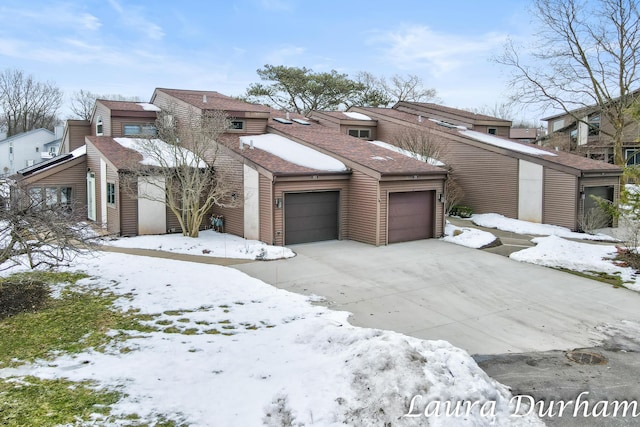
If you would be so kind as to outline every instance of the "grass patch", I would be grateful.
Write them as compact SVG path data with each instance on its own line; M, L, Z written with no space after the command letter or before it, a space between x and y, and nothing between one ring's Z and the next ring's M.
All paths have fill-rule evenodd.
M87 421L91 419L91 414L100 414L106 417L110 411L109 405L113 404L119 400L121 396L118 392L93 389L90 382L78 383L60 379L52 380L44 380L32 377L26 377L18 381L9 381L5 380L0 382L0 425L7 426L40 426L77 425L78 418Z
M155 323L158 325L164 326L171 325L173 322L170 320L165 319L163 320L157 320Z
M89 347L100 348L117 338L107 336L106 332L111 329L136 330L145 333L156 329L142 325L138 314L134 312L124 313L114 309L113 303L117 296L103 290L94 290L71 285L62 291L60 298L49 298L44 305L35 312L25 312L0 320L0 367L14 366L40 358L49 359L58 352L78 353ZM32 272L31 275L42 275L48 283L63 282L71 283L88 276L75 273ZM15 275L6 279L13 279Z
M208 329L203 331L206 334L216 335L221 334L219 333L221 332L216 329Z
M591 271L585 272L581 272L568 269L564 268L555 268L558 270L576 275L578 276L595 280L611 285L615 288L624 287L624 283L622 279L619 275L614 275L602 272Z

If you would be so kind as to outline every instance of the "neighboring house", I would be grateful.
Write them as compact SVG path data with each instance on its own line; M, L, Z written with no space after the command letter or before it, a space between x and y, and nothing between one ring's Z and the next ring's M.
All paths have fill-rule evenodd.
M445 144L444 161L452 169L465 194L461 204L469 206L477 213L493 212L514 218L569 227L574 230L579 229L585 212L597 206L589 195L597 195L613 201L618 199L620 177L622 172L619 167L568 153L517 142L495 136L493 132L508 135L510 123L481 116L473 124L469 113L461 110L456 116L450 108L434 108L433 116L422 104L400 103L392 108L369 108L351 107L350 112L360 113L377 123L376 129L377 139L386 142L393 142L395 134L409 127L426 130L434 140ZM466 116L471 127L466 127L453 118ZM444 117L443 111L447 112L446 122L440 119Z
M36 129L9 137L0 141L0 177L5 177L13 174L18 170L34 165L52 157L51 152L52 148L57 154L57 149L60 145L61 131L62 127L57 127L55 133L45 129Z
M614 163L613 138L607 135L613 133L613 127L600 107L592 106L573 110L571 114L563 113L541 119L547 123L548 135L540 142L545 145L573 152L589 158L610 163ZM636 120L629 120L622 132L622 154L630 166L640 164L640 123ZM576 116L582 119L576 121Z
M544 136L544 132L542 128L511 128L509 134L509 139L524 143L537 143L538 140Z

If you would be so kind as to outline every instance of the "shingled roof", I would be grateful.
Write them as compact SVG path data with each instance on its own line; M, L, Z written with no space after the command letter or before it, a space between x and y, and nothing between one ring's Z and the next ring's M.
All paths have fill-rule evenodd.
M141 161L143 158L141 154L134 150L126 148L114 141L112 137L104 136L87 136L86 139L99 150L102 155L106 158L119 170L126 170L131 167L131 165Z
M233 112L238 111L245 112L268 113L271 109L266 106L248 103L219 93L214 91L188 90L161 88L157 88L156 90L167 94L202 110L220 110Z
M302 142L336 158L351 167L360 165L384 175L414 175L445 174L445 170L399 153L376 145L364 140L346 135L335 129L330 128L311 122L307 126L298 123L284 124L273 119L284 116L284 113L273 111L268 124L269 130L284 135L293 140ZM304 117L291 114L290 119Z
M111 110L133 112L148 112L152 115L160 110L158 107L152 104L143 102L121 101L107 100L99 99L95 102L99 102L104 105Z

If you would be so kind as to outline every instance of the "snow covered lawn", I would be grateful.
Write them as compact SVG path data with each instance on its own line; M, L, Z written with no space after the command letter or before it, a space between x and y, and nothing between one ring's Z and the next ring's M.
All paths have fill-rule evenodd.
M573 232L568 228L547 224L541 224L509 218L499 214L491 213L487 214L474 214L471 219L473 223L481 227L492 228L520 234L531 234L535 235L548 236L552 235L561 237L586 240L609 241L619 241L611 236L603 234L592 235L592 234Z
M493 234L475 228L463 227L459 227L447 222L445 228L445 235L441 240L476 249L485 247L495 242L497 238Z
M199 238L186 237L179 233L174 234L128 237L122 237L115 240L105 240L104 244L117 247L159 250L168 252L224 258L256 259L269 260L294 257L295 253L286 247L272 246L259 241L246 239L230 234L216 232L212 230L200 231Z
M625 286L636 291L640 291L640 279L633 268L616 265L613 259L618 251L614 245L601 245L571 241L555 236L534 238L532 242L537 246L512 253L509 258L519 261L551 267L568 269L574 271L588 273L600 272L612 275L619 275Z
M77 260L73 270L82 270L94 276L79 283L86 286L107 289L121 296L115 303L122 309L137 309L154 317L146 322L159 328L158 332L140 333L102 353L90 349L76 355L60 355L57 359L0 371L0 378L32 376L44 379L65 378L73 381L94 380L102 387L117 388L124 397L113 406L111 418L94 420L98 425L123 425L123 417L134 413L141 417L135 422L150 423L162 417L192 426L278 426L287 418L294 419L293 425L342 426L402 425L461 426L496 425L541 425L536 418L511 416L513 406L506 388L488 377L465 352L443 341L424 341L392 332L352 327L347 321L347 314L312 305L306 297L275 288L236 270L224 267L102 252L95 257ZM464 400L471 407L455 420L443 414L440 418L420 416L429 401L456 404ZM422 395L412 413L418 417L406 417L412 397Z

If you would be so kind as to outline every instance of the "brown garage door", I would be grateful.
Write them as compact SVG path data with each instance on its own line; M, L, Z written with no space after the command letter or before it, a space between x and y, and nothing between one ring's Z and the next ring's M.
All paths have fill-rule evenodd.
M291 244L338 239L339 191L327 191L325 192L287 193L284 198L285 206L285 244Z
M434 208L435 191L419 191L417 192L398 192L389 194L388 235L388 242L391 243L431 238L433 237L434 223Z

